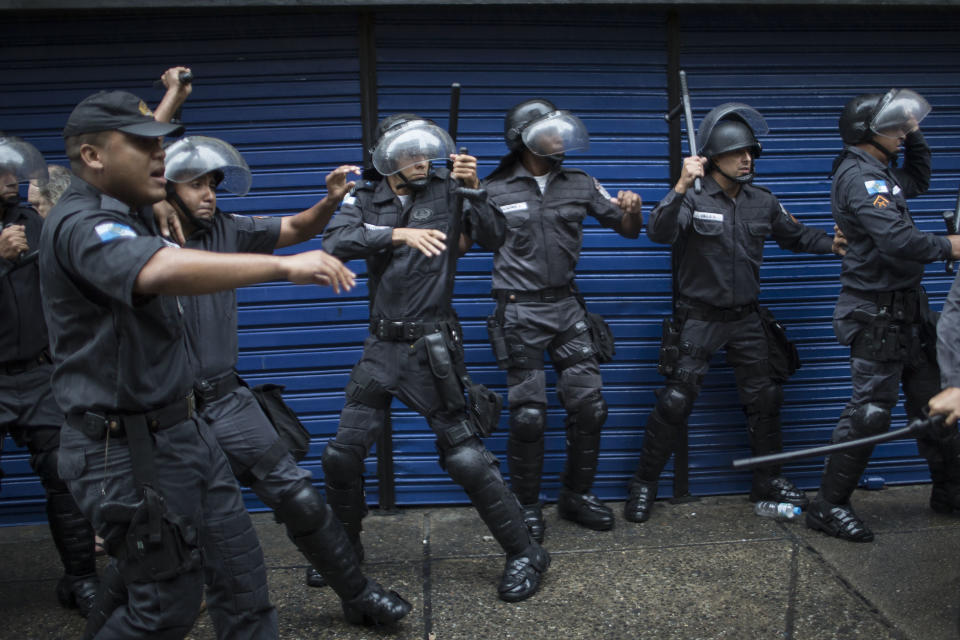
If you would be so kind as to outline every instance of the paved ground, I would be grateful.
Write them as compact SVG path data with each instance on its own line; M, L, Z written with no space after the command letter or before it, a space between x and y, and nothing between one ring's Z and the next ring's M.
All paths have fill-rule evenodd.
M960 597L960 518L934 514L927 506L928 485L857 491L854 504L878 536L873 544L853 544L834 540L796 523L781 523L755 516L744 496L711 497L677 506L660 500L649 523L634 525L619 518L615 530L602 534L558 520L554 506L547 507L547 546L554 560L540 593L524 603L512 605L497 600L495 589L504 560L476 514L464 507L403 509L398 515L368 517L364 534L369 575L400 592L415 605L412 613L393 630L369 630L346 625L337 600L328 589L312 590L302 585L305 564L268 513L254 515L267 558L272 597L279 610L280 638L463 640L670 639L902 639L933 640L960 637L957 625ZM53 591L60 571L46 526L0 527L0 638L23 639L79 638L83 619L57 605ZM208 618L203 614L189 637L194 640L215 638Z

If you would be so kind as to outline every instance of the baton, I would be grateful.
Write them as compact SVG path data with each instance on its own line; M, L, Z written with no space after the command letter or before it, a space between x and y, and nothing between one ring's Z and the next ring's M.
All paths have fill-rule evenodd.
M695 130L693 126L693 120L686 75L685 71L679 70L679 76L681 95L681 103L673 107L663 118L668 122L672 121L679 113L682 109L684 115L690 152L692 156L698 155ZM698 195L702 190L702 182L699 176L694 180L694 190Z
M459 105L461 84L454 82L450 88L450 101L448 121L448 132L456 147L458 133ZM452 169L453 165L452 161L448 159L447 164L448 169Z
M960 229L960 188L958 188L957 201L956 199L954 210L950 211L943 211L943 216L946 226L948 235L957 234ZM954 274L954 260L951 258L946 261L945 265L946 273Z
M918 435L925 431L942 428L945 419L943 415L939 414L931 417L914 419L907 426L884 433L857 439L805 449L734 460L732 464L734 469L748 469L780 463L802 458L819 456L877 444L897 439Z

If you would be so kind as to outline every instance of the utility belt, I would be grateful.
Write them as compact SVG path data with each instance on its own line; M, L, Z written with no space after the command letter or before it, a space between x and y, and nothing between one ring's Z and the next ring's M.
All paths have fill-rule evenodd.
M865 326L855 336L851 345L851 356L878 362L899 362L916 366L926 361L936 362L936 317L930 313L926 293L922 288L885 292L867 292L844 287L843 291L855 297L874 303L879 310L873 314L864 309L855 309L850 316Z
M743 318L752 313L758 313L768 346L768 359L740 367L737 372L738 378L768 376L778 382L785 382L801 365L797 348L787 336L785 330L769 309L754 303L731 309L711 308L706 312L725 311L729 314L715 314L711 318L704 317L703 308L698 310L687 307L683 301L678 307L676 316L664 319L658 371L662 376L698 387L703 377L695 371L678 366L682 354L698 361L707 362L713 353L702 347L682 338L683 327L688 318L718 322L728 322ZM733 317L740 314L740 318Z
M215 402L232 392L243 384L236 372L232 370L212 378L202 378L198 380L194 386L194 391L198 406L203 407Z
M548 346L555 367L559 372L590 357L595 357L602 363L611 361L615 352L615 340L611 329L601 315L588 311L584 297L572 281L569 285L529 292L494 289L492 295L498 301L495 313L487 318L488 335L497 365L502 369L542 369L544 365L543 351L525 344L514 334L507 334L504 328L506 305L511 303L534 302L551 302L575 296L585 312L585 319L557 334ZM555 356L556 350L584 333L590 333L590 347L580 349L562 358Z
M127 424L143 418L148 430L153 433L172 427L190 418L196 409L195 397L192 391L184 398L161 408L138 414L99 413L92 411L68 414L66 418L67 424L93 440L104 440L108 435L113 438L127 437Z
M514 303L547 302L556 302L577 295L570 284L532 291L525 291L501 289L496 289L492 290L491 295L499 304Z
M758 303L754 301L745 305L730 307L716 307L712 305L684 297L680 297L677 304L678 314L682 314L686 318L691 318L696 320L716 322L733 322L741 320L753 313L758 311Z
M396 321L383 318L371 320L369 327L370 334L381 340L399 342L414 342L427 334L446 331L456 324L448 321Z
M927 295L923 287L891 291L871 291L859 290L848 287L843 287L842 291L856 298L873 303L877 306L880 313L885 313L891 321L907 324L919 323L924 319L928 305Z
M5 362L0 364L0 371L7 375L18 375L52 362L48 349L44 348L39 354L30 358Z

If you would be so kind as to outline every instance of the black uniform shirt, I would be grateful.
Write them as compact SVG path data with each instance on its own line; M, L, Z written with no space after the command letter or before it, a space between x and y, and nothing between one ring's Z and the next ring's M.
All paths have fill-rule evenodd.
M196 378L211 378L232 370L236 365L238 351L236 290L232 289L199 296L182 296L187 346L195 369ZM240 216L218 212L213 216L211 228L198 230L187 239L186 248L228 253L244 252L270 254L276 248L282 223L281 218Z
M831 190L831 201L834 220L846 237L848 245L840 276L842 285L855 289L870 291L886 291L918 287L921 281L925 264L950 258L950 243L947 238L923 232L916 227L908 210L906 199L923 193L928 188L930 172L930 151L921 133L917 131L908 135L905 145L905 158L903 169L892 169L868 153L855 147L847 147L834 175Z
M138 273L156 252L168 245L155 231L151 207L134 210L75 176L71 184L45 221L40 243L40 275L54 363L53 390L59 404L67 414L89 410L137 413L161 407L185 397L193 385L183 336L182 311L177 297L136 295L133 290Z
M21 265L19 260L11 261L0 257L0 298L4 311L0 320L0 364L34 358L48 345L47 327L43 317L40 289L38 261L33 260ZM18 206L7 210L2 224L24 225L28 249L24 255L38 249L43 219L35 210L25 206Z
M594 216L602 226L621 232L622 210L611 202L607 193L597 181L581 170L562 167L549 174L546 186L542 195L535 179L519 160L485 179L484 184L491 198L504 213L507 223L506 241L494 256L493 289L532 291L568 285L573 279L583 241L583 221L587 215Z
M404 207L385 179L363 182L342 203L340 210L326 229L323 242L324 250L346 262L355 258L367 258L371 319L421 321L442 319L452 315L451 301L458 255L458 238L463 230L486 249L494 250L503 242L504 222L502 213L486 199L479 201L465 201L465 214L455 215L455 183L445 168L438 168L431 175L425 188L414 192ZM392 243L393 228L436 228L447 235L448 250L439 256L429 257L405 244L394 247Z
M708 175L703 180L702 192L697 195L691 187L683 196L672 190L656 205L649 217L647 234L655 243L676 244L679 255L678 284L679 293L687 298L717 307L727 308L740 306L756 302L760 293L759 271L766 237L772 234L778 245L787 250L820 254L831 253L832 240L823 230L807 227L788 214L774 195L764 188L748 184L743 185L735 201L731 200L716 181Z

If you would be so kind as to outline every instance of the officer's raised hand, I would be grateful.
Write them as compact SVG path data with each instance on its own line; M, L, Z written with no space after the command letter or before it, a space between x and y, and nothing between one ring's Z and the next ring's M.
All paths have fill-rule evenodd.
M172 89L181 94L184 99L192 92L192 82L181 82L181 74L188 74L193 72L187 67L181 66L177 66L168 69L161 75L161 82L168 91Z
M467 154L451 154L450 158L453 164L451 174L454 179L463 181L464 186L473 189L477 189L480 185L477 173L477 162L476 158Z
M8 225L0 233L0 257L12 261L17 259L20 254L30 249L26 238L24 225Z
M351 271L337 258L321 250L315 250L282 257L286 279L295 284L318 284L331 286L335 293L340 293L341 289L348 292L355 284L355 274Z
M357 175L361 175L361 168L354 165L342 165L328 173L325 180L327 191L327 196L336 202L340 202L350 191L356 185L355 181L347 181L347 175L352 172Z
M703 178L705 175L705 166L709 160L705 157L701 156L691 156L684 159L681 175L673 190L679 194L683 194L693 185L696 178Z

